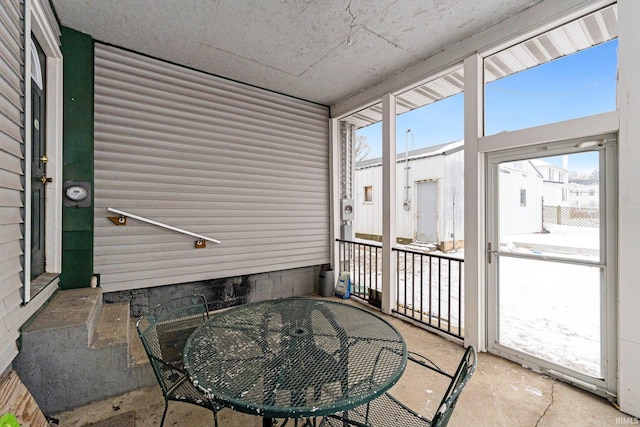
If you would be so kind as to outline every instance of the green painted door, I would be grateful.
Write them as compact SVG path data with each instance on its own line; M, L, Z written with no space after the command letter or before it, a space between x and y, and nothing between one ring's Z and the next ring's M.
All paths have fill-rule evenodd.
M31 240L31 279L45 273L45 208L46 164L47 160L46 153L45 128L45 69L46 59L42 47L33 39L38 55L33 57L34 62L31 85L31 111L32 115L31 132Z

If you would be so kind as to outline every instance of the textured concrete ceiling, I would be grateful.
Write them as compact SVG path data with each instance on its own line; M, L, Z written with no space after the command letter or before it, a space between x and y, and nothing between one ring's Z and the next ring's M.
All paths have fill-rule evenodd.
M542 0L223 0L222 0L51 0L63 25L90 35L95 39L210 73L326 105L331 105L365 89L433 55L446 47L500 22Z

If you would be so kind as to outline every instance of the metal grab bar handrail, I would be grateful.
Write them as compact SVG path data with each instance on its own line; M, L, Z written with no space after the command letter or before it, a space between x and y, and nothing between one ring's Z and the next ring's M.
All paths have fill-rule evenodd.
M212 242L217 244L221 244L221 241L201 235L179 228L156 221L120 210L108 207L108 211L122 216L127 217L167 229L183 234L191 236L196 238L200 240Z

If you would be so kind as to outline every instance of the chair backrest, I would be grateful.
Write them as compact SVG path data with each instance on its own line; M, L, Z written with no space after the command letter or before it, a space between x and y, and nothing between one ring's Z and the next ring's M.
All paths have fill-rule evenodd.
M477 354L476 350L473 346L469 346L466 350L461 360L455 373L451 377L451 381L445 394L432 421L432 427L441 427L447 425L452 415L458 399L463 389L469 381L476 369L477 361Z
M182 357L186 342L194 330L209 318L206 299L204 295L191 295L171 300L156 306L146 314L140 317L136 324L137 330L158 381L165 394L176 384L184 378Z

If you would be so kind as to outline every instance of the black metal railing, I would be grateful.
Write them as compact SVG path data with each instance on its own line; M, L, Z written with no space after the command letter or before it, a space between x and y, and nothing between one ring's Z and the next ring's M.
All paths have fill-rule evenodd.
M382 290L382 245L377 245L338 239L339 245L339 253L340 267L338 273L345 271L350 272L351 286L351 294L371 302L379 307L378 303L380 294Z
M454 257L398 248L393 248L396 255L396 301L393 305L394 313L459 338L463 338L464 312L464 259ZM339 272L350 272L351 294L365 300L377 307L381 308L382 280L382 245L350 241L338 239L339 245Z
M393 248L397 255L396 303L394 312L410 319L432 327L455 337L462 338L464 334L463 326L464 300L464 259L409 250Z

